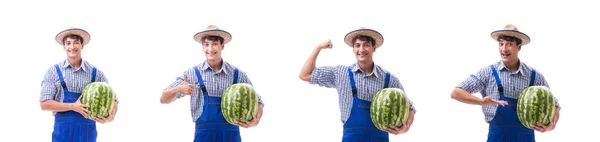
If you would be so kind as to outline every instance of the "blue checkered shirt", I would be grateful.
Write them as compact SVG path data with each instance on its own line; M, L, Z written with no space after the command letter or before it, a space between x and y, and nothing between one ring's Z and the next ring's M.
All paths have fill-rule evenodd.
M348 71L348 66L342 65L335 66L323 66L314 68L311 75L310 84L316 84L322 87L330 88L334 88L337 90L339 99L339 105L342 123L346 122L350 114L352 107L352 91ZM354 76L358 94L358 98L366 101L370 101L377 91L381 90L384 86L386 70L376 64L372 73L370 74L366 74L360 69L356 63L355 63L350 66ZM390 73L390 81L389 88L398 88L404 91L403 87L396 76ZM416 112L413 102L409 99L410 109Z
M79 69L75 70L66 59L58 63L60 69L63 75L68 91L71 92L80 93L87 84L90 83L92 76L92 65L83 59ZM47 100L55 100L59 102L63 102L64 93L54 64L48 68L41 84L40 102ZM108 83L107 79L102 71L96 67L96 82L104 82ZM114 93L115 100L118 102L118 99L116 93ZM52 112L54 116L57 112Z
M217 72L211 68L206 60L202 63L197 65L200 72L209 96L214 97L221 97L224 90L228 87L233 83L234 66L224 61L221 68L221 71ZM192 117L192 121L195 122L199 118L203 111L203 94L199 86L200 86L193 67L188 69L179 77L177 77L175 81L168 86L165 90L177 87L178 85L182 83L184 79L184 75L188 75L188 83L197 85L190 99L190 108ZM238 68L238 83L247 83L252 85L252 83L245 72ZM264 105L261 95L258 95L259 103ZM183 94L178 94L175 100L183 97Z
M515 72L510 72L505 66L503 62L500 61L494 64L495 69L496 68L503 87L505 97L515 99L517 99L520 94L522 90L529 86L532 68L521 62L517 71ZM480 93L482 97L491 96L493 99L498 100L500 96L499 95L498 88L493 75L491 68L487 66L478 71L477 73L471 75L465 80L460 83L456 88L461 88L472 94L476 93ZM491 121L494 117L497 109L497 105L493 105L489 106L482 106L482 110L485 117L485 121L487 122ZM536 75L534 83L535 86L544 86L549 87L544 77L540 72L536 70ZM556 106L560 108L560 106L555 96L555 102Z

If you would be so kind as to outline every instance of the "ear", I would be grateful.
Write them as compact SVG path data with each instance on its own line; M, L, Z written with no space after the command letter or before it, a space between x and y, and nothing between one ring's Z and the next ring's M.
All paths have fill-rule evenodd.
M523 45L518 45L518 51L520 51L522 46Z

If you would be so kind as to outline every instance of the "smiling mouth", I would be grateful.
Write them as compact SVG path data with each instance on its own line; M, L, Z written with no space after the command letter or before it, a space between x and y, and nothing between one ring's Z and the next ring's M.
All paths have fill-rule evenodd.
M511 55L508 53L501 53L501 56L504 57L509 57Z
M355 55L363 57L369 55L366 53L360 53Z

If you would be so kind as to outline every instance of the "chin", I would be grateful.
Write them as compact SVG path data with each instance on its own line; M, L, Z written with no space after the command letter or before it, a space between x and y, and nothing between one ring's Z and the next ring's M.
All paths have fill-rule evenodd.
M69 54L68 57L71 58L77 58L78 56L78 54Z
M215 56L214 56L207 56L206 59L209 60L215 60L219 58Z

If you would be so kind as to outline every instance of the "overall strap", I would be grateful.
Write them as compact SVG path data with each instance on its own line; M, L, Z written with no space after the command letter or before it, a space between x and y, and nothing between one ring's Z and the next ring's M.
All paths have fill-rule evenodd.
M194 67L195 73L197 77L198 82L200 85L203 95L208 95L207 91L206 90L205 84L204 83L200 72L198 68L196 67Z
M490 67L492 71L495 78L495 81L498 87L498 90L502 98L503 96L503 89L500 79L496 70L494 66L492 65L490 65Z
M535 69L532 69L531 75L530 82L529 86L533 86L535 81L536 71Z
M385 79L384 88L388 88L390 80L390 73L388 72L386 72Z
M238 71L239 73L238 68L234 68L234 73L233 80L234 78L233 83L234 84L236 84L238 80Z
M59 78L61 86L62 86L65 94L67 91L68 90L65 82L61 71L58 64L55 64L55 69L56 67L57 74Z
M92 69L92 78L91 82L95 82L96 78L96 68L95 65Z
M357 90L354 78L354 75L352 71L351 67L348 67L348 71L349 75L350 83L352 90L352 94L355 96L357 96Z

